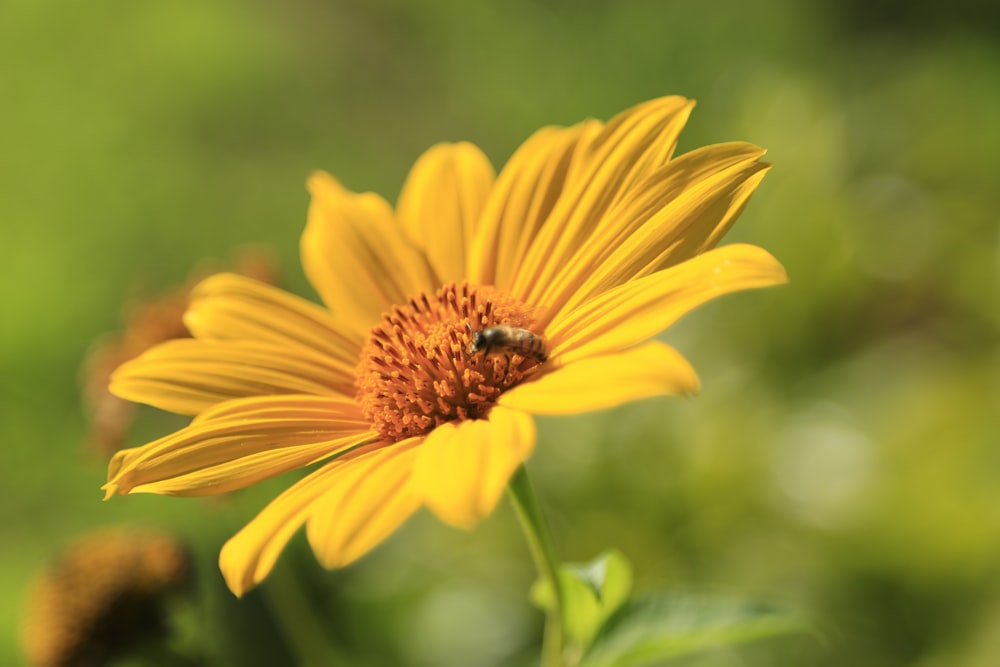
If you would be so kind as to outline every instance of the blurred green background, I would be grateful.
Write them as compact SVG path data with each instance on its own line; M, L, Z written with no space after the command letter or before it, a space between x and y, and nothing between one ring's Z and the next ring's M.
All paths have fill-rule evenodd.
M542 617L525 602L533 567L508 505L470 534L419 515L380 549L345 572L324 573L298 538L263 588L238 603L225 591L214 562L220 545L286 483L284 478L218 502L137 496L100 502L105 461L82 447L87 426L80 408L79 367L95 338L121 327L122 304L179 286L205 258L226 259L241 244L273 247L285 287L313 297L298 265L297 246L307 202L303 181L311 169L326 168L351 187L395 197L410 163L434 141L469 139L501 165L522 140L541 125L608 117L641 100L676 92L699 101L680 148L740 139L766 146L775 165L730 237L769 248L790 270L789 286L728 297L698 310L665 335L700 370L704 393L691 400L650 400L595 415L541 421L539 450L529 464L565 559L580 561L616 544L635 562L638 589L713 590L789 605L819 619L827 638L709 653L691 665L991 666L1000 652L1000 197L1000 12L984 2L705 1L289 2L80 3L9 0L0 7L0 220L3 232L0 351L3 529L0 664L21 664L17 632L29 579L73 537L110 524L153 525L173 530L192 547L198 569L197 588L179 617L179 641L217 664L510 665L536 644ZM164 433L182 422L149 410L132 431L132 445Z

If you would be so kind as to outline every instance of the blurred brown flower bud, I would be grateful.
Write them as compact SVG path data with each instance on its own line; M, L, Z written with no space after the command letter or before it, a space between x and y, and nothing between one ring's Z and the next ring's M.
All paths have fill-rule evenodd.
M136 404L117 398L108 391L109 376L118 366L162 341L190 336L181 319L187 307L189 292L201 279L219 270L219 266L204 266L195 270L183 285L151 299L126 305L123 314L125 325L123 330L103 337L94 343L83 364L81 384L83 408L90 427L86 440L90 448L103 455L109 455L123 446L134 417ZM278 276L275 259L266 249L256 247L240 250L228 270L271 284L276 284Z
M52 564L40 573L30 589L22 622L23 647L29 664L35 667L74 667L103 665L143 643L166 638L165 605L168 598L182 589L191 576L190 560L184 548L171 536L165 533L114 528L101 530L84 536L65 549Z

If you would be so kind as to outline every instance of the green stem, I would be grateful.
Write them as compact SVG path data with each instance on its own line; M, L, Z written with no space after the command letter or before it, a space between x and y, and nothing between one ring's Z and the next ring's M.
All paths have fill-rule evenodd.
M543 640L541 663L543 667L560 667L563 663L563 599L558 577L558 563L553 545L550 531L543 515L524 466L517 469L510 482L507 489L524 531L535 563L541 577L550 584L553 596L547 616Z
M300 578L291 569L278 567L270 574L269 581L259 589L264 597L290 648L295 653L299 665L306 667L315 667L345 664L318 618L314 604L309 600Z

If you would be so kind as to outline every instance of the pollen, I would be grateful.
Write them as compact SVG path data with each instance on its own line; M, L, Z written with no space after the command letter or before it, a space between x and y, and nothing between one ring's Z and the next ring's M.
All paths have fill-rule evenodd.
M450 421L484 418L502 393L522 381L538 365L538 361L514 352L487 354L469 354L470 332L501 325L533 330L533 310L515 298L495 288L449 283L432 296L422 293L401 306L395 306L372 331L362 352L357 374L357 399L365 416L385 440L394 441L425 434L437 426Z

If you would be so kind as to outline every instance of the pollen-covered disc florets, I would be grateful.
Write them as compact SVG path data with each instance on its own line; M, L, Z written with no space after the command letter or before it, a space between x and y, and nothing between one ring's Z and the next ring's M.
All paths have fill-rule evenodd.
M534 323L530 308L495 288L449 283L432 296L423 293L411 299L408 304L394 307L373 330L362 352L357 374L358 399L364 414L383 438L393 441L424 434L446 421L484 418L503 391L517 384L538 364L538 360L510 351L492 354L469 354L470 332L502 325L531 331Z

